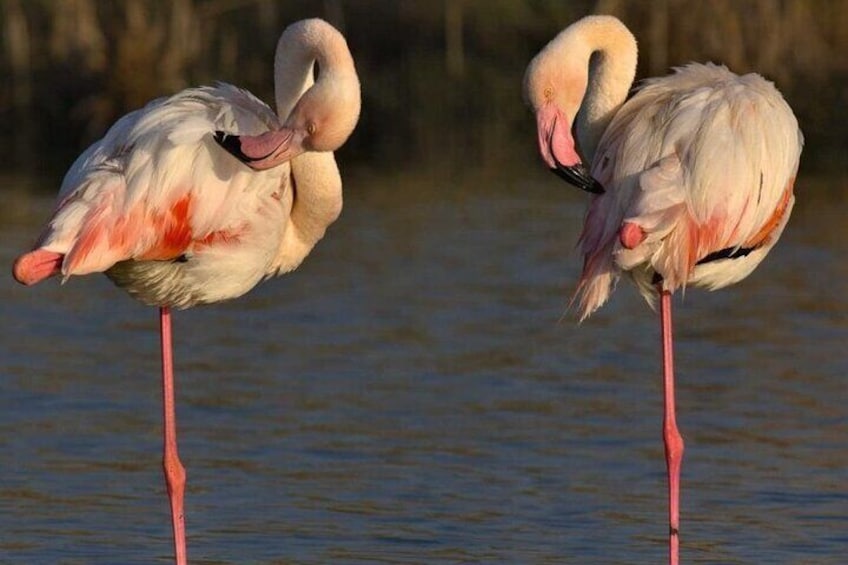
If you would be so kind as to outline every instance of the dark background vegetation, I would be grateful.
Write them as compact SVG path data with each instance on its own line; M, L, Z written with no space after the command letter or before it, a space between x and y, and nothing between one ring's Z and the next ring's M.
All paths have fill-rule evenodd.
M693 60L723 62L737 72L757 71L776 82L798 115L807 140L803 168L845 171L848 154L845 141L848 117L848 1L837 0L491 0L0 0L2 37L0 99L0 158L5 171L60 176L80 150L101 136L116 118L154 98L191 86L221 80L243 86L273 104L272 60L277 39L284 26L303 17L321 16L340 28L348 38L363 84L363 111L360 126L339 155L345 167L388 174L409 170L435 178L451 178L469 172L497 175L518 174L535 156L533 121L521 98L521 79L528 60L556 33L575 19L592 12L617 14L635 33L640 43L639 78L666 73L669 67Z

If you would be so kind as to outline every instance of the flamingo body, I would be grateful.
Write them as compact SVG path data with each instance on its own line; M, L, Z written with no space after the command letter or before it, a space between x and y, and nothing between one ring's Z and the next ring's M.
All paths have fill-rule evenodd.
M627 273L650 303L656 296L655 281L662 280L662 289L672 291L689 285L718 289L744 279L764 258L782 233L794 205L793 186L803 142L796 118L774 85L756 74L736 75L722 66L693 63L675 70L672 75L645 80L630 99L626 99L635 73L637 57L636 39L620 21L610 16L588 16L565 29L532 60L525 76L525 96L537 115L540 153L548 167L578 186L596 194L589 204L579 245L585 260L578 288L581 320L587 317L606 301L620 276Z
M655 277L660 277L667 291L693 285L717 290L747 277L773 248L788 221L794 201L793 187L803 141L792 111L772 84L754 73L739 77L722 66L690 64L665 77L648 80L618 111L603 134L592 161L591 174L607 190L591 201L580 242L585 261L580 283L581 314L584 318L604 303L621 273L627 273L650 302L656 297ZM726 257L707 258L726 249ZM642 235L632 235L637 226Z
M101 140L89 147L70 168L60 188L57 207L35 247L16 261L13 272L19 282L32 285L56 273L67 277L104 271L112 281L146 304L181 308L231 299L244 294L264 278L296 268L339 215L342 203L340 176L332 152L346 141L358 121L360 102L358 78L344 38L326 22L314 19L291 24L281 36L275 60L275 87L279 116L255 96L228 84L188 89L167 98L158 99L118 120ZM315 62L323 69L317 83L312 76Z
M714 64L690 64L665 77L649 79L627 100L637 65L637 41L623 23L611 16L588 16L564 29L531 61L525 74L524 93L536 116L540 156L549 168L570 183L593 194L578 244L585 260L575 296L582 321L604 304L623 273L630 277L650 304L660 295L664 399L663 433L669 486L669 564L679 563L679 480L684 445L676 423L672 343L671 293L690 285L719 290L748 276L774 246L785 227L794 203L793 188L804 140L793 112L775 87L757 74L738 75Z
M359 119L360 85L347 44L339 32L322 20L312 19L294 23L281 34L275 58L275 85L278 114L250 93L227 84L188 89L167 98L158 99L118 120L101 140L89 147L70 168L61 186L56 208L32 251L19 256L12 270L16 280L29 286L57 274L63 277L101 272L142 302L160 307L164 430L164 467L171 511L177 565L187 565L183 502L186 474L177 452L174 380L172 363L171 310L240 297L265 278L295 269L338 217L342 204L342 181L332 152L346 141ZM315 65L321 74L314 78Z
M239 297L280 267L275 263L292 205L289 163L265 171L250 170L215 143L212 133L222 130L242 135L260 135L279 122L273 110L250 94L229 85L189 89L168 98L157 100L119 120L102 139L83 153L68 171L60 190L58 208L38 242L40 250L64 256L58 268L63 277L103 272L132 295L148 304L181 308ZM16 268L24 279L26 255Z

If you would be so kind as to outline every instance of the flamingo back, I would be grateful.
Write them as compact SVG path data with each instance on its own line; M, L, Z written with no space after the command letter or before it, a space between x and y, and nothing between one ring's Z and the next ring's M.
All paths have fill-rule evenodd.
M38 248L64 255L60 270L64 277L104 271L144 302L182 307L234 297L249 290L270 271L291 206L291 196L283 199L283 192L289 189L289 164L262 173L249 170L219 147L211 135L216 131L253 136L279 124L273 111L250 94L228 84L189 89L168 98L157 100L119 120L106 134L79 157L63 180L56 211L39 240Z
M605 302L622 272L629 274L649 302L653 301L656 281L662 280L664 288L671 291L689 285L718 289L748 276L775 243L788 219L794 199L792 191L803 139L792 111L774 86L757 74L735 75L722 66L691 64L668 76L649 80L620 109L601 138L591 172L607 190L590 203L580 244L584 257L584 270L577 290L583 319ZM620 232L626 222L640 227L645 236L631 249L622 244ZM703 261L721 250L729 250L721 259ZM733 249L748 251L734 259Z

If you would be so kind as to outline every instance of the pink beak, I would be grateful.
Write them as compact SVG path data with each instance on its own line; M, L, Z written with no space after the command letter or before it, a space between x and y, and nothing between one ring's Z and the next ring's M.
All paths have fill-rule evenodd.
M571 132L570 122L564 114L552 104L548 103L537 111L537 130L540 154L549 168L570 167L581 163L581 159L576 150L574 139Z
M600 194L604 192L604 188L591 176L583 165L582 160L576 149L574 137L571 132L571 125L564 113L551 103L547 103L537 111L537 131L540 154L548 167L556 174L568 182L585 191Z
M215 132L215 139L222 147L248 166L256 170L267 170L290 160L304 152L303 141L305 136L297 130L285 127L279 130L275 130L254 136L228 135L222 132Z

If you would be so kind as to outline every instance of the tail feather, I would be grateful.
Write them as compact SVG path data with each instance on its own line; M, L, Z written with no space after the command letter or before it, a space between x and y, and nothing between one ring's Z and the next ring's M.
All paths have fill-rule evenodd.
M36 284L48 278L61 272L62 263L64 258L63 254L39 248L19 256L14 263L13 270L13 276L20 283L29 286Z
M608 244L592 255L587 255L584 261L584 267L575 292L571 300L572 306L576 301L580 322L584 321L596 310L606 302L620 277L620 271L614 263L611 251L612 246Z

